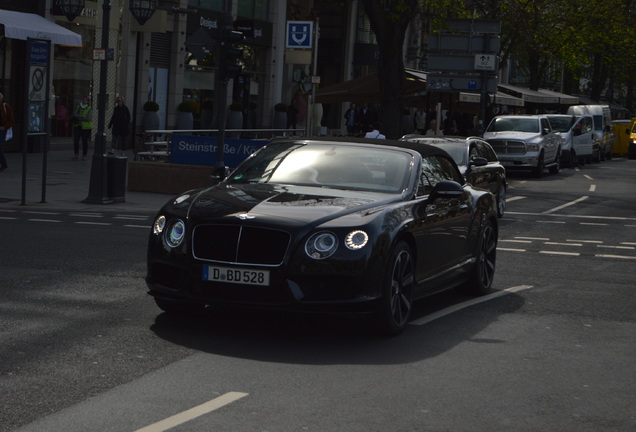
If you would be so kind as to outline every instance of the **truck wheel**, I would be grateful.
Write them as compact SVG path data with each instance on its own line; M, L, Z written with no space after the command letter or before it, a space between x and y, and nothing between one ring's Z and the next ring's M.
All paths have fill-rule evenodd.
M557 156L555 159L554 164L549 167L549 172L552 174L558 174L560 171L560 164L561 160L560 151L557 155Z

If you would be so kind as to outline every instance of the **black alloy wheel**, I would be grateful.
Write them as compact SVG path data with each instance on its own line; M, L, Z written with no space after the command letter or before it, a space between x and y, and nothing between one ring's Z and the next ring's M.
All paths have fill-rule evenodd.
M471 276L465 287L465 291L473 295L482 295L487 294L490 290L494 279L496 259L497 235L495 229L491 221L486 221L483 225L475 254L475 262Z
M411 251L407 244L403 242L399 242L394 248L389 259L383 283L382 292L382 296L377 317L377 322L379 329L383 334L390 335L396 335L402 332L409 320L413 306L413 290L415 281L414 274L414 264Z

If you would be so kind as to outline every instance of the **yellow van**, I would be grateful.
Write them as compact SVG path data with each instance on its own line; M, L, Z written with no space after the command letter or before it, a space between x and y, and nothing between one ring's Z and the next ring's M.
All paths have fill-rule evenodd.
M616 139L615 144L613 147L613 152L619 155L624 156L628 154L628 148L630 140L630 136L632 131L633 125L633 121L628 119L621 120L616 120L612 121L614 132Z
M627 154L629 159L636 159L636 118L632 118L632 124L630 130L630 134L628 144L628 150Z

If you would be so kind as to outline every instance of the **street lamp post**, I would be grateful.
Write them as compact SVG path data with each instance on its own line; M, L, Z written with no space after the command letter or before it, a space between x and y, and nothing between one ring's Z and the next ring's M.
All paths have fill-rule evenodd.
M105 156L105 124L106 92L108 68L108 60L103 58L100 65L97 130L95 138L95 149L92 159L91 172L88 197L82 202L96 204L105 204L114 202L108 194L108 181L107 160ZM141 26L151 17L157 7L157 0L130 0L130 11ZM85 0L56 0L55 4L58 9L69 21L73 21L85 7ZM102 34L101 49L106 57L108 50L111 4L110 0L103 0Z

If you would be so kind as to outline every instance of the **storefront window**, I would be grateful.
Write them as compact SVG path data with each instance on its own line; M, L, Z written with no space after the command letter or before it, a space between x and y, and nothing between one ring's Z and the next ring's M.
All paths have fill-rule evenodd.
M219 11L224 11L224 6L225 0L189 0L188 5L192 7L196 7L210 10Z
M240 17L256 19L265 21L268 17L268 12L269 0L238 0L238 6L237 15Z
M93 73L92 49L95 45L94 27L85 26L74 26L70 29L82 36L82 47L71 47L54 45L54 57L52 98L55 111L50 113L52 119L51 132L53 136L67 137L72 135L72 126L70 122L70 118L76 105L86 96L93 98L93 84L92 79ZM60 22L63 27L66 23ZM93 100L94 105L97 100Z

